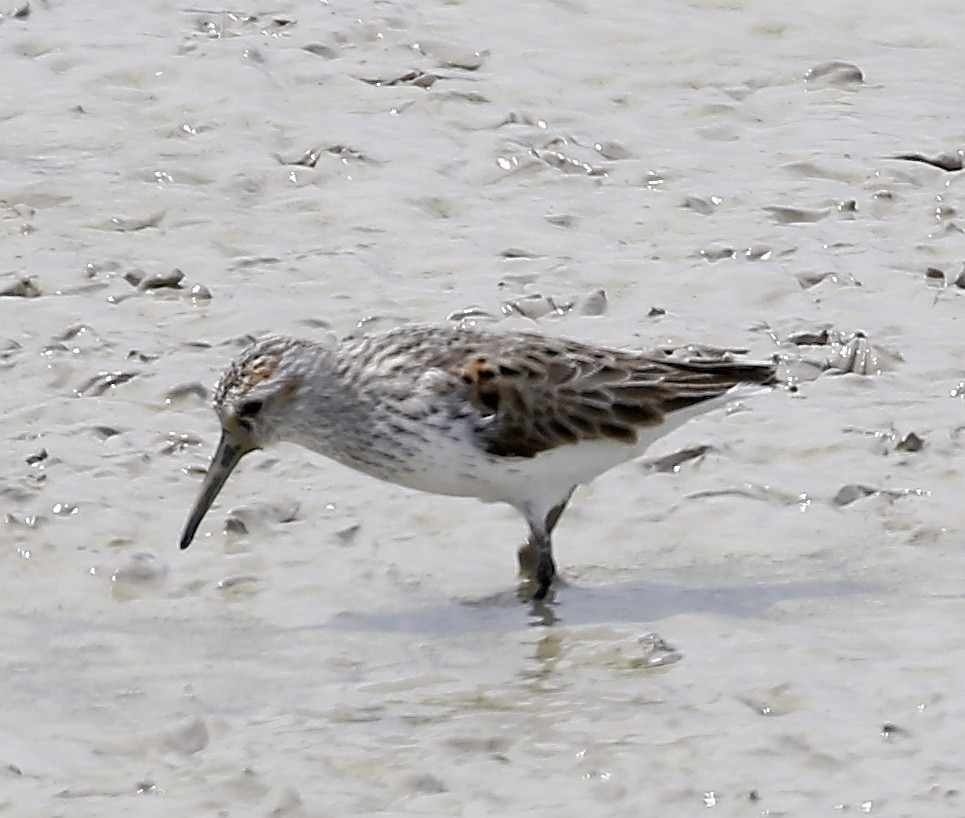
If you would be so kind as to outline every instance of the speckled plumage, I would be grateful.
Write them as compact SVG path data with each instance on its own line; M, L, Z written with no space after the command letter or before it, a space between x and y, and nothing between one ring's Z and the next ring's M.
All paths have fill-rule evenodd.
M360 338L315 343L274 336L256 341L230 364L214 391L214 406L223 427L222 439L180 544L188 546L203 516L232 469L246 452L283 440L295 442L375 477L426 491L511 503L527 518L530 540L520 553L521 566L536 577L535 599L543 599L555 573L549 537L574 488L613 466L642 452L651 442L739 384L771 384L776 377L773 365L718 358L681 358L662 353L611 349L525 332L420 324Z

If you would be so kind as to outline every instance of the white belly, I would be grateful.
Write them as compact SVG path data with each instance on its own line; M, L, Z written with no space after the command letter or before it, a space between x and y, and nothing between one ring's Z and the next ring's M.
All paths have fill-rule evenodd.
M412 471L392 478L397 482L408 487L439 494L476 497L486 502L505 502L518 507L536 494L563 495L577 485L589 482L598 475L642 451L639 447L609 440L595 440L561 446L538 454L533 457L498 457L483 452L468 442L441 437L437 443L421 452L420 462Z
M693 417L723 405L748 391L738 387L723 396L671 413L660 426L638 428L638 439L633 445L609 439L594 439L559 446L530 457L501 457L486 453L473 442L468 425L439 427L424 423L397 451L388 441L393 435L386 435L383 444L387 449L385 458L354 459L347 449L336 450L307 443L310 447L372 476L410 488L443 495L475 497L486 502L504 502L521 509L546 502L551 507L578 485L588 483L600 474L621 463L643 454L652 443Z
M587 483L614 466L643 454L653 442L667 434L693 417L721 407L731 401L760 391L759 387L738 386L721 396L671 413L660 426L639 428L636 444L628 444L609 439L586 440L542 452L531 458L496 457L481 451L468 439L439 435L434 444L420 450L421 468L393 480L400 484L434 493L462 496L474 496L488 502L504 502L517 506L534 495L561 496L577 485Z

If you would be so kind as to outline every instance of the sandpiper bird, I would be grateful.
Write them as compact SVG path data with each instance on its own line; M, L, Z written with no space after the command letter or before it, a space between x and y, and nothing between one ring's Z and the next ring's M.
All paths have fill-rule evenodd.
M645 450L654 440L715 403L740 384L766 385L775 382L774 365L713 358L681 359L665 353L612 349L528 332L417 324L365 337L318 343L273 335L254 342L231 363L215 388L213 402L223 432L180 542L181 549L189 546L201 521L235 466L245 454L280 441L294 442L372 476L421 491L509 503L523 514L530 528L528 541L518 550L521 572L535 583L533 599L544 600L556 573L550 537L575 487Z

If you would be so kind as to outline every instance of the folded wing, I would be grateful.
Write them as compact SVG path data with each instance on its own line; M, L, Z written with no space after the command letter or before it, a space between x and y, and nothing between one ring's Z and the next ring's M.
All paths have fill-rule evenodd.
M637 428L660 425L666 414L719 396L741 383L770 384L776 379L773 365L707 359L680 360L667 355L600 349L575 342L546 339L544 343L534 343L534 336L527 336L524 343L507 344L505 336L497 348L472 350L450 370L479 414L475 430L482 447L492 455L512 457L532 457L543 451L582 440L606 438L632 445L637 441Z

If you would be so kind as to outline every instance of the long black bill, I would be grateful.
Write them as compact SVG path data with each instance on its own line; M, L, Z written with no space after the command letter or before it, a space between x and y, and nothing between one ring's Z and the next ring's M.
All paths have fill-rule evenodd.
M202 520L229 476L242 457L255 448L245 441L240 441L227 430L223 430L219 443L213 456L199 494L191 511L180 540L180 548L185 549L190 545Z

